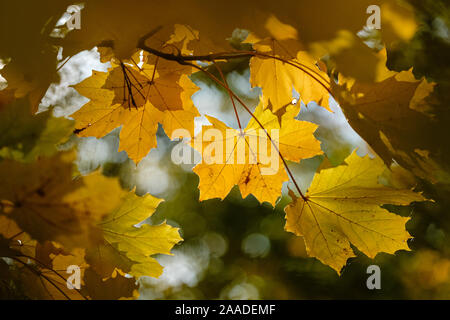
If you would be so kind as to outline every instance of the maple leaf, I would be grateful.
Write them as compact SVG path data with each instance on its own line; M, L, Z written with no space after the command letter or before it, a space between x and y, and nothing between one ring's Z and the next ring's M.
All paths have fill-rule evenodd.
M160 59L153 65L144 64L141 70L135 66L123 65L114 67L107 73L94 71L91 77L74 86L79 93L91 99L88 103L72 115L76 122L76 132L81 136L89 136L102 137L115 128L121 126L119 151L125 150L129 157L137 163L148 153L150 149L156 147L156 132L158 128L158 123L162 124L169 137L175 129L184 128L193 134L194 126L194 118L199 115L190 98L197 88L186 75L187 66L180 67L177 63L164 61Z
M146 225L136 228L136 224L140 223L151 215L161 200L148 195L140 197L121 189L117 179L105 177L97 173L76 180L72 179L72 155L61 153L50 158L41 158L30 164L21 163L7 160L0 163L0 177L13 177L9 184L0 189L1 210L0 215L0 256L11 257L28 269L20 277L21 281L37 283L35 296L47 298L84 298L79 292L65 292L66 282L62 282L58 271L65 271L68 265L88 266L97 275L89 274L89 283L97 284L101 279L109 279L105 285L112 288L123 288L122 296L135 290L134 282L121 276L114 276L115 270L124 270L137 278L142 275L159 276L162 272L162 268L155 259L149 256L156 254L169 254L172 247L181 240L177 229L164 223L154 226ZM99 297L106 297L105 293L92 289L87 293ZM36 266L31 267L18 258L34 259ZM44 279L41 287L35 277ZM49 296L42 295L47 292Z
M135 226L151 216L154 212L156 208L162 200L154 197L148 194L142 197L130 193L125 195L120 205L103 219L97 226L102 232L104 241L88 252L89 259L94 266L101 273L110 277L112 269L104 269L104 260L114 261L114 263L109 265L114 266L137 278L141 276L149 276L158 277L162 272L162 268L156 260L149 256L157 254L170 254L171 248L181 240L177 229L170 226L165 223L158 225L152 225L144 224L139 227Z
M290 190L290 196L294 201L285 208L286 216L286 230L304 238L308 255L316 258L340 273L348 258L355 256L350 246L352 244L369 257L374 258L378 252L384 252L392 254L399 250L410 250L406 241L412 237L405 229L405 224L411 218L395 215L380 206L384 204L407 205L415 201L425 201L424 196L409 189L396 189L382 185L378 182L378 178L386 168L380 158L371 159L367 156L361 159L354 151L346 160L344 165L323 170L315 176L304 198L299 198Z
M284 165L276 149L272 149L272 144L266 134L255 120L251 119L246 128L242 131L230 128L220 121L212 117L206 116L213 126L204 126L202 130L217 129L223 134L224 140L211 142L200 141L200 136L195 137L192 143L193 147L202 153L209 148L224 148L224 162L215 164L208 164L209 159L203 159L203 163L196 165L193 170L199 177L200 201L215 198L224 199L234 185L238 185L244 199L251 193L261 202L266 201L274 205L280 195L283 182L288 180ZM277 116L268 109L264 110L261 102L253 114L257 118L270 135L272 129L279 130L279 138L272 137L272 141L278 145L279 150L286 160L299 161L322 153L319 141L312 135L318 126L308 122L295 120L295 116L299 113L299 106L289 106L280 123ZM275 156L273 160L277 162L275 169L261 162L261 156L270 155ZM239 148L245 148L245 159L239 163ZM256 149L250 139L258 140L259 145ZM225 149L227 144L231 144L228 152Z
M340 30L334 39L330 41L318 42L314 43L310 49L312 55L321 57L325 55L329 56L327 64L331 72L336 73L362 81L367 82L380 81L395 73L386 68L386 51L383 49L378 52L368 46L356 35L345 30Z
M320 105L331 111L329 107L330 89L330 80L327 74L319 69L316 62L302 46L297 39L297 32L293 27L283 24L274 17L270 17L266 25L273 35L273 38L259 39L254 35L250 35L245 42L252 43L255 50L260 53L251 58L250 63L250 79L252 86L261 87L263 92L263 102L268 106L270 101L274 112L282 108L291 102L293 98L293 89L300 93L300 97L305 104L314 101Z
M108 77L102 88L113 90L114 94L113 104L120 104L124 107L130 109L143 107L147 101L153 106L163 112L167 110L182 110L182 104L181 95L183 88L178 84L178 80L185 74L189 74L193 71L191 67L182 66L170 61L156 58L153 65L144 64L142 68L135 66L130 66L123 63L109 71Z
M374 150L385 162L389 166L394 160L406 168L413 171L415 175L434 181L438 178L439 166L435 161L442 152L442 143L434 137L444 135L441 127L437 125L432 106L433 92L435 83L415 79L411 70L398 73L393 72L382 81L371 83L358 81L341 77L340 84L333 84L333 92L350 124L370 145ZM446 161L441 161L442 165Z

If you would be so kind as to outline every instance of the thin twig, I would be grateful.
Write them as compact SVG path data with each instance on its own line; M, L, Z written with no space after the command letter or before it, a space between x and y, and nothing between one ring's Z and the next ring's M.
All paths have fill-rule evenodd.
M233 107L238 124L239 128L242 134L242 127L237 110L234 100L234 98L232 94L229 92L231 91L224 75L221 69L215 61L214 64L214 65L219 72L224 83L230 96L230 97Z

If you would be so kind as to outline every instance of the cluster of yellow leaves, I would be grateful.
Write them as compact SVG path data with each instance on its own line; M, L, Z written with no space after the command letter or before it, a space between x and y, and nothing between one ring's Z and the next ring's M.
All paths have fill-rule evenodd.
M21 263L21 267L33 270L34 275L42 278L31 283L42 283L46 287L54 287L52 292L66 286L64 279L68 276L66 270L69 265L77 265L89 271L89 275L81 291L72 290L70 296L97 298L89 290L100 290L89 284L89 281L109 280L112 286L116 280L127 284L128 290L109 293L117 298L136 289L135 279L143 275L158 276L162 273L162 267L151 256L158 253L169 254L171 247L181 240L177 229L164 224L153 226L144 224L140 227L134 226L152 215L161 200L148 195L140 197L121 189L117 180L113 178L107 178L98 173L73 180L72 158L71 154L61 153L50 158L41 158L29 165L9 160L0 163L0 176L4 178L8 177L8 184L3 184L0 190L0 197L2 205L0 232L2 239L2 252L12 250L10 254L4 255ZM49 273L61 279L54 284L44 276ZM37 296L43 298L65 298L49 292L49 296ZM125 272L135 278L124 278ZM106 296L108 292L107 287L101 289ZM51 258L48 264L41 263ZM27 263L27 259L32 259L32 264Z
M299 111L298 105L291 107L293 87L299 91L305 103L314 100L328 108L329 90L329 80L327 75L317 67L313 59L304 51L299 52L296 59L295 49L300 44L294 35L290 35L274 42L278 48L285 44L290 45L295 54L293 59L285 52L275 52L274 46L268 51L266 43L273 41L269 39L254 42L255 49L261 52L282 59L276 60L267 56L256 56L251 59L251 70L253 85L263 86L263 98L253 116L260 121L251 120L244 131L236 130L227 142L234 141L233 154L238 152L236 146L243 144L245 149L245 162L237 165L234 158L227 154L222 164L200 164L194 170L200 177L200 200L225 197L234 185L239 185L243 197L252 194L261 202L266 201L274 205L281 194L282 185L288 178L283 161L277 154L277 168L268 174L261 174L266 168L256 160L264 150L252 150L248 142L250 138L259 140L259 144L271 148L272 144L279 145L279 150L286 160L299 161L322 153L319 142L313 135L317 125L295 119ZM112 61L113 67L106 73L94 71L91 77L74 86L79 93L92 100L72 115L76 122L76 132L81 136L92 136L101 137L122 124L119 151L125 150L130 158L138 162L147 154L150 149L156 147L156 132L159 122L170 137L174 129L186 129L193 136L193 119L199 115L190 98L196 88L187 76L194 71L194 68L156 57L150 58L149 54L144 52L143 65L139 66L139 54L135 53L127 62L117 62L110 53L102 52ZM172 35L166 29L157 30L147 43L164 52L175 50L182 54L198 53L206 41L200 42L198 32L187 26L175 25ZM207 116L214 125L202 129L219 129L225 137L227 129L233 131L218 120ZM209 143L198 143L194 142L194 148L201 152L214 147ZM274 129L279 130L279 141L271 141L264 130L269 133ZM287 27L271 16L274 26L282 29ZM258 64L263 65L266 71L262 72L254 69ZM212 144L220 143L220 148L225 147L224 141L216 141ZM261 84L257 81L254 75L263 80ZM275 60L276 70L271 69ZM252 36L247 41L251 43ZM270 106L270 110L263 110ZM255 158L252 164L251 158ZM273 73L276 77L274 82Z
M246 129L233 129L213 117L206 116L212 125L204 126L203 130L216 129L221 138L205 140L201 133L191 141L191 146L203 154L207 150L215 150L215 154L223 155L224 159L205 159L193 169L199 177L200 201L215 198L224 199L234 186L238 186L243 198L251 194L260 201L275 205L281 194L282 186L289 178L285 167L286 161L298 162L322 153L319 142L313 135L317 125L295 119L299 112L298 104L292 106L293 90L297 91L305 104L314 101L328 110L331 92L347 97L354 89L359 88L355 79L349 81L346 88L341 82L338 86L328 77L324 64L314 59L301 43L296 29L279 21L275 16L269 16L265 26L270 35L262 40L252 33L244 42L252 44L255 53L250 60L250 84L263 88L261 101ZM339 272L350 257L354 256L350 243L372 258L379 252L393 253L401 249L408 249L407 242L409 235L405 229L406 218L399 217L380 207L384 204L406 205L414 201L424 201L423 197L409 190L388 188L378 183L377 178L385 168L380 160L360 159L354 153L344 166L325 170L317 176L305 198L298 198L292 193L293 203L286 208L287 216L286 229L304 238L309 255L316 257ZM82 94L90 98L90 102L73 115L78 133L83 136L103 136L117 126L122 126L120 150L125 150L137 163L156 144L155 135L157 124L161 123L170 136L172 129L185 128L192 134L194 126L186 127L198 114L190 101L188 74L195 70L191 67L156 58L149 64L149 57L144 52L144 63L140 68L137 63L137 54L127 62L114 63L108 73L94 72L93 76L75 87ZM198 32L186 26L176 25L174 34L165 33L149 41L157 48L187 54L200 52ZM380 81L398 76L385 68L384 51L374 55L374 77ZM364 95L355 94L356 99L373 99L386 93L386 88L392 86L392 80L388 80L375 91ZM275 169L260 161L261 155L269 155L274 144L277 156ZM269 137L272 129L280 130L277 138ZM236 161L241 148L244 152L243 162ZM185 121L178 121L177 111L183 113ZM360 104L372 111L371 105L364 100ZM259 148L253 149L252 139L259 141ZM164 120L168 115L174 120L172 125ZM317 185L322 175L327 184ZM418 84L411 80L412 94ZM360 131L371 130L367 125ZM402 96L397 99L403 101L409 101Z
M48 111L33 116L30 112L29 98L25 97L20 99L10 99L0 112L0 129L2 136L0 143L0 155L4 158L0 163L0 176L3 182L0 188L0 256L11 259L12 263L0 266L6 270L2 276L22 287L27 297L41 299L116 299L124 297L137 297L137 279L142 275L157 277L162 273L162 268L152 256L156 254L169 254L172 247L181 240L177 229L163 223L159 225L140 224L152 215L162 200L148 194L140 197L121 188L117 179L105 177L98 172L81 178L73 168L74 152L57 152L57 144L64 142L73 130L72 120L53 118ZM66 272L71 264L81 268L81 289L69 289L66 282L71 273Z
M272 16L267 20L266 26L271 33L271 37L263 39L259 39L254 35L250 35L245 41L251 43L258 54L250 59L250 65L251 76L250 81L253 86L261 87L263 90L262 100L267 107L270 101L274 113L292 102L293 96L293 88L299 93L302 100L305 104L314 101L329 110L330 86L330 80L327 74L319 68L317 62L311 57L298 40L298 34L296 29L279 21L276 17Z

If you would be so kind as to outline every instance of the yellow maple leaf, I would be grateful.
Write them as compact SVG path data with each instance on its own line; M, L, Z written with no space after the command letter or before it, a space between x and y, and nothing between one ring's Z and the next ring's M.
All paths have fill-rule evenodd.
M200 114L192 103L191 95L198 89L187 76L189 67L180 66L176 63L158 59L153 65L145 64L141 69L135 66L122 64L114 67L107 73L94 71L91 77L74 86L79 93L91 99L88 103L72 115L76 122L76 132L81 136L89 136L102 137L115 128L121 126L119 151L125 150L129 157L137 163L148 153L150 149L156 147L156 134L158 123L162 124L169 137L175 129L182 128L188 130L193 136L194 124L194 118Z
M298 197L290 190L293 202L285 208L286 216L286 230L304 238L308 255L316 258L340 273L348 258L355 256L350 246L352 244L369 257L374 258L378 252L384 252L392 254L399 250L409 250L407 240L412 237L405 229L405 225L409 218L396 215L382 208L382 204L407 205L414 201L425 201L425 197L408 189L395 189L379 184L378 178L386 168L380 158L371 159L367 156L361 159L354 151L346 160L346 164L337 167L325 169L316 175L304 198Z
M154 58L154 64L148 64L148 60L141 68L135 65L130 65L122 63L110 70L107 78L102 88L108 89L114 91L114 95L113 104L119 104L130 109L143 107L147 101L153 106L163 112L167 110L181 110L183 106L181 95L183 89L178 82L184 74L190 74L193 68L179 65L178 64L164 59Z
M250 63L250 70L251 74L250 79L252 86L257 86L262 88L263 94L262 98L265 104L271 103L274 111L281 109L293 100L293 88L300 94L301 100L306 104L313 101L329 110L330 86L330 80L327 74L318 68L317 63L296 39L297 35L296 30L286 25L282 25L278 20L268 19L268 25L273 34L281 37L280 39L268 38L261 40L254 36L250 36L246 41L252 43L255 50L260 53L251 58ZM286 30L288 28L288 33L280 32Z
M243 197L253 194L261 202L268 202L274 205L281 194L282 185L288 178L284 165L278 153L278 148L285 160L298 161L321 154L320 143L313 135L318 126L312 123L298 120L294 118L299 112L299 106L289 106L281 118L281 126L277 116L268 109L264 110L262 102L255 111L254 115L271 136L272 140L278 147L274 147L264 131L253 118L243 131L230 128L215 118L206 116L213 126L204 126L203 130L215 129L219 131L224 139L211 142L202 140L200 135L196 136L192 143L195 149L203 153L204 157L203 162L195 166L193 170L199 177L200 201L215 198L224 199L230 191L234 185L238 185ZM216 149L216 153L211 157L215 158L218 152L224 156L218 162L208 158L207 150ZM269 154L270 162L266 159ZM272 133L277 133L278 138ZM258 141L256 146L254 141Z
M96 247L91 250L90 255L92 260L96 263L104 264L106 260L111 260L116 262L112 265L137 278L141 276L150 276L157 277L161 275L163 267L151 256L157 254L169 254L172 247L182 240L177 229L166 224L165 222L159 225L152 225L144 224L139 227L134 226L143 221L152 215L162 200L154 197L148 194L144 196L140 197L132 193L128 193L122 199L122 203L102 220L97 226L101 231L103 235L104 241ZM110 269L106 275L111 276Z

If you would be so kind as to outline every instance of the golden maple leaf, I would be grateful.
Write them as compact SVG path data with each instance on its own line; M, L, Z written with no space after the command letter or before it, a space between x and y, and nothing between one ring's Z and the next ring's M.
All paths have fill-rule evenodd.
M378 178L386 168L380 158L371 159L367 156L361 159L354 151L346 160L345 164L337 167L325 169L316 175L304 198L298 197L290 190L293 202L285 208L286 216L286 230L304 238L308 255L316 258L340 273L348 258L355 256L350 246L352 244L369 257L374 258L378 252L384 252L392 254L399 250L409 250L407 240L411 238L410 234L405 230L405 224L411 218L398 216L382 208L382 204L407 205L414 201L425 201L425 197L408 189L397 189L384 186L378 182Z
M130 65L122 63L110 70L107 78L102 88L114 91L113 105L118 104L125 108L131 109L132 107L137 109L143 107L148 102L153 106L163 112L169 110L182 110L183 103L181 99L181 94L184 90L178 82L181 77L192 72L192 68L179 65L176 63L162 59L156 58L153 64L148 64L147 60L141 69L136 65Z
M290 26L282 23L273 16L267 20L266 27L273 34L271 38L260 39L252 33L245 42L253 44L253 48L259 53L250 59L250 79L252 86L257 86L262 88L263 94L262 98L265 105L268 106L270 101L274 112L282 108L293 101L293 88L300 94L301 100L306 104L313 101L329 110L330 86L330 80L327 74L318 67L317 63L303 47L298 40L297 30Z
M269 134L274 130L278 130L278 137L272 136L272 142L279 146L275 148L265 132L255 120L251 119L246 128L242 131L230 128L217 119L207 116L213 126L203 126L204 130L214 129L219 130L225 139L211 142L200 141L200 136L195 137L192 144L196 149L204 154L203 162L195 166L193 170L199 177L200 201L215 198L224 199L230 191L234 185L238 185L243 197L253 194L261 202L268 202L274 205L281 194L282 185L288 178L283 162L278 153L278 148L285 160L298 161L321 154L320 143L313 134L317 128L315 124L294 119L299 111L299 106L289 106L281 118L281 125L277 116L268 109L264 110L262 102L255 111L254 115ZM228 148L223 154L223 161L219 163L213 163L204 152L211 149L222 150L226 148L228 143ZM261 162L261 157L266 157L269 153L272 161L270 164ZM251 140L259 142L257 148Z
M194 118L200 114L192 103L191 95L198 89L187 76L189 67L181 66L176 63L157 59L154 65L144 64L142 68L135 66L122 64L114 67L107 73L94 71L91 77L74 86L79 93L91 99L88 103L72 115L76 122L76 132L81 136L89 136L102 137L115 128L121 126L119 151L125 150L129 157L137 163L148 153L150 149L156 147L156 132L158 128L158 123L162 124L169 137L175 129L182 128L188 130L193 136L194 124Z
M127 273L137 278L141 276L150 276L157 277L161 275L163 267L151 256L157 254L169 254L172 247L182 240L178 233L178 229L170 226L165 223L158 225L152 225L144 224L139 227L134 227L152 215L162 200L154 197L148 194L142 197L137 196L133 193L129 193L124 196L120 205L105 217L97 226L101 231L103 235L103 241L91 249L88 253L91 263L100 265L92 266L98 270L103 269L100 273L110 277L113 269L107 270L104 265L106 260L114 261L114 263L105 264L118 268Z

